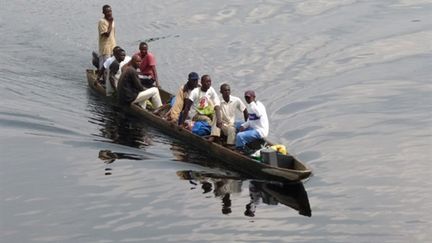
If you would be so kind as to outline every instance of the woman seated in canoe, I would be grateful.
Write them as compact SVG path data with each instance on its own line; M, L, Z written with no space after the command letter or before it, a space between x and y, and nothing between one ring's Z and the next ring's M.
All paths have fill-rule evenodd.
M124 65L122 69L122 73L119 79L118 86L118 97L119 103L125 105L136 104L146 110L146 101L150 99L152 104L153 109L160 108L162 104L158 88L154 87L148 89L144 89L139 79L137 70L141 63L141 57L137 55L134 55L131 60L131 61Z
M178 122L180 114L182 111L185 103L185 99L188 99L189 95L192 90L198 86L199 75L195 72L191 72L188 76L188 80L185 84L181 86L176 95L173 99L175 100L174 103L171 108L165 116L167 120L175 122Z

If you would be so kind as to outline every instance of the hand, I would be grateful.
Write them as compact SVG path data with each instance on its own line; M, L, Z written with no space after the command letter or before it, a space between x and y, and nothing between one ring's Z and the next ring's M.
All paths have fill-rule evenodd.
M112 23L114 19L112 16L107 18L108 22Z
M239 131L240 132L244 131L246 129L242 126L240 126Z
M222 124L223 125L221 120L218 120L216 123L216 125L218 128L222 128Z

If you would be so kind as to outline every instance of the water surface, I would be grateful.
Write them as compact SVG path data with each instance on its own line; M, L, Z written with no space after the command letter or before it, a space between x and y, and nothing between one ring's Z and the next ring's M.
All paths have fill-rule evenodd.
M190 71L211 74L215 89L229 81L234 95L241 96L244 89L254 89L270 115L270 139L286 144L289 151L312 167L314 176L298 188L282 188L243 178L202 154L153 128L150 124L128 116L89 91L86 83L85 68L91 68L91 51L97 48L97 22L101 15L102 1L3 1L0 10L0 154L0 242L321 242L431 242L432 238L430 163L432 155L432 92L430 64L432 59L431 0L337 1L325 0L261 1L132 1L111 3L116 22L118 43L130 54L136 52L140 41L149 40L150 49L157 57L159 74L163 88L174 92L185 80ZM200 176L186 179L180 175L187 173ZM115 161L106 157L108 151L116 155ZM313 217L308 217L306 199Z

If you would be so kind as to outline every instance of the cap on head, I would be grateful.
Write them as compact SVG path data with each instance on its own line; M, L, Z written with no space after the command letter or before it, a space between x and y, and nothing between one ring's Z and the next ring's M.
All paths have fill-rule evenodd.
M255 94L256 93L252 90L247 90L244 95L246 97L256 97Z
M191 72L190 74L189 72L188 79L189 80L199 80L199 75L195 72Z

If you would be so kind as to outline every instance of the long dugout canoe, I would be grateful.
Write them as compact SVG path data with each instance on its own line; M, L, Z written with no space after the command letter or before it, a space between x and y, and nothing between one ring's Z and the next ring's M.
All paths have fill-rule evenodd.
M150 125L171 136L176 138L185 143L190 145L232 168L238 172L246 175L252 179L283 182L295 182L304 180L311 176L312 172L308 166L291 155L284 156L286 167L278 167L263 163L260 161L225 147L217 143L207 141L207 139L194 134L190 131L184 128L179 126L175 123L168 121L157 115L136 105L127 106L123 106L124 111L131 113L143 119ZM105 88L96 80L97 76L96 71L89 68L86 72L89 87L101 96L106 96ZM161 97L163 103L166 104L173 95L163 89L159 89Z

